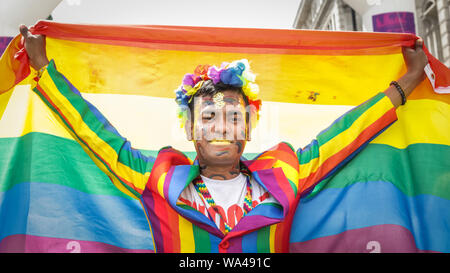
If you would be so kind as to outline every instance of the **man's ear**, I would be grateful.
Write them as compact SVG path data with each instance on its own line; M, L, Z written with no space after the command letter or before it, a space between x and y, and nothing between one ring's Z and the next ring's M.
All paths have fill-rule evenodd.
M190 119L187 119L185 123L185 126L184 126L187 138L188 141L192 141L193 140L192 129L193 131L192 125L192 121L191 123Z

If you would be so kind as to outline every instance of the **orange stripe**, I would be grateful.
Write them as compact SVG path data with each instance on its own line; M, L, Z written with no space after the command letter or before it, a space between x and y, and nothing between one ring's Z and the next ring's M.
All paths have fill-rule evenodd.
M279 253L286 252L287 252L287 249L284 249L284 241L286 230L285 223L279 223L276 228L275 235L275 252Z
M298 159L292 151L292 149L290 152L286 152L281 150L276 150L274 151L269 151L265 152L263 156L270 156L275 158L286 163L298 171L299 165Z
M44 21L40 21L31 29L32 33L46 35L51 37L95 43L122 45L146 47L151 43L153 48L166 49L186 50L186 45L189 50L200 51L262 53L297 54L301 52L311 54L328 55L336 51L345 50L345 55L368 55L397 52L401 46L412 46L417 36L411 34L385 33L351 32L314 31L306 30L283 30L261 29L229 28L170 26L122 26L100 25L84 25L66 24Z
M380 118L369 126L363 131L360 134L357 138L344 148L337 153L325 160L319 168L315 172L304 178L299 180L299 186L301 189L300 194L306 190L310 188L319 181L334 168L347 157L372 137L383 128L384 128L395 120L396 120L396 115L395 108L392 108L387 112Z
M277 183L283 192L286 196L290 205L291 205L296 196L295 195L293 190L284 173L281 169L273 169L273 173L275 176ZM294 208L289 208L292 209Z

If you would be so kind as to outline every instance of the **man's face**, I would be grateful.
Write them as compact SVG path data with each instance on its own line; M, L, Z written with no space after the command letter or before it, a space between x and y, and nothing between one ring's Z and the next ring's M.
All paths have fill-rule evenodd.
M247 132L247 125L245 103L241 94L231 91L222 91L213 96L202 96L194 98L194 110L192 124L191 123L192 136L199 160L201 164L211 165L222 165L227 166L238 163L245 147Z

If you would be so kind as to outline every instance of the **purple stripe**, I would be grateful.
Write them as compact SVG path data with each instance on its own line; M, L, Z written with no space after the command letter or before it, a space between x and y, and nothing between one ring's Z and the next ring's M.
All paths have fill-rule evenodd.
M242 236L238 236L240 237L235 237L230 239L229 242L229 248L227 249L227 253L242 253Z
M168 199L169 201L169 185L171 181L173 174L175 170L175 168L170 168L164 180L163 189L163 193L167 201ZM176 199L174 204L175 206L176 204ZM178 198L178 197L179 196L175 197Z
M4 37L0 37L0 56L1 56L11 41L12 41L13 37L8 37L2 36Z
M67 239L36 236L20 234L12 235L5 238L0 242L0 253L153 253L153 250L141 249L126 249L99 242Z
M241 219L238 223L232 230L230 233L234 232L251 230L274 224L279 222L282 220L279 218L272 218L260 215L247 215Z
M276 168L274 169L267 169L261 170L254 172L255 176L254 177L257 182L259 177L259 179L264 186L270 193L281 205L283 207L284 215L285 216L289 208L289 202L288 198L286 194L280 186L281 182L289 185L289 182L285 176L281 168ZM285 179L282 181L278 181L274 173L275 171L279 172L279 177L283 177Z
M160 222L158 217L155 213L155 202L152 191L150 191L146 186L141 197L142 201L143 200L145 211L147 215L148 219L151 224L152 235L154 240L154 246L155 252L159 252L160 253L164 252L163 245L164 245L163 238L161 231Z
M322 237L302 242L290 243L290 252L313 253L328 253L332 252L343 253L368 253L372 252L399 253L433 252L434 251L421 250L417 249L413 235L409 230L399 225L385 224L350 230L334 235Z

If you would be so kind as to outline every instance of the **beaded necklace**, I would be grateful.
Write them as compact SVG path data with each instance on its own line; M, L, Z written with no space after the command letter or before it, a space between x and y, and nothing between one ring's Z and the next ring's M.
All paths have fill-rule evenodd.
M223 219L225 228L224 233L227 234L232 229L227 222L226 219L218 209L216 204L214 200L208 190L203 180L199 177L193 181L194 185L199 195L205 199L206 201L220 216ZM243 215L245 216L252 208L252 186L250 182L249 174L243 173L246 177L246 189L247 191L244 200L243 206L244 210ZM215 219L210 219L213 220Z

